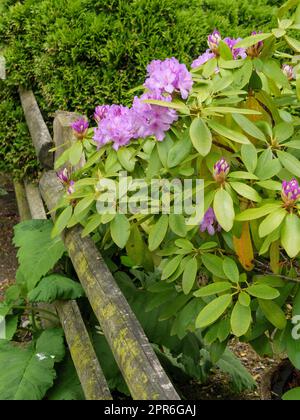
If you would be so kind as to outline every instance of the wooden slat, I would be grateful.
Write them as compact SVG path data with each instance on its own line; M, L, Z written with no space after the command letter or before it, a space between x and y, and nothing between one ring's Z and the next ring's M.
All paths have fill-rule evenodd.
M112 399L109 388L91 342L76 301L59 301L52 305L46 304L39 304L43 308L58 313L61 323L65 333L66 339L70 352L73 361L86 399L89 400L108 400ZM25 186L27 196L28 206L30 209L32 219L47 219L46 213L44 207L39 191L36 185L26 181ZM47 323L44 327L52 327L55 325Z
M92 307L112 350L113 354L134 399L155 400L178 400L179 397L173 386L160 364L143 330L118 286L94 243L90 237L82 238L82 230L81 226L77 226L66 232L64 239L66 246L75 269ZM44 174L40 182L40 191L49 210L54 208L63 192L63 188L56 175L52 170Z
M24 112L26 120L31 136L33 144L35 148L38 159L43 166L47 169L53 168L53 154L48 151L53 147L52 139L48 129L44 121L41 113L32 91L28 91L20 87L19 91L21 102Z

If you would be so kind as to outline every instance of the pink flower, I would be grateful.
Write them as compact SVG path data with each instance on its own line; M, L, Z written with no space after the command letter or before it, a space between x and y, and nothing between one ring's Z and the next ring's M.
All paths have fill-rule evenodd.
M80 118L70 125L71 126L76 137L80 139L83 139L85 136L88 130L89 124L84 118Z
M209 235L213 236L216 232L220 232L221 231L221 227L217 221L213 208L210 207L206 212L202 221L200 225L200 231L203 232L207 231Z

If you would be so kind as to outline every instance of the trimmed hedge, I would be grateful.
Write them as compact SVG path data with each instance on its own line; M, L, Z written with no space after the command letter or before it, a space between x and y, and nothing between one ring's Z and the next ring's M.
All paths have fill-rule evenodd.
M7 79L4 84L11 90L9 96L6 89L1 90L0 155L1 165L21 176L36 169L28 135L23 123L15 89L19 84L33 88L39 99L39 103L46 120L50 122L56 109L74 110L91 114L96 104L116 102L130 103L132 99L130 89L143 82L147 64L154 58L159 59L174 56L189 65L206 47L206 35L215 28L229 36L247 36L252 29L265 30L275 24L274 11L279 2L272 0L57 0L25 0L20 3L12 0L3 0L7 7L0 19L0 44L5 45L5 54L7 62Z

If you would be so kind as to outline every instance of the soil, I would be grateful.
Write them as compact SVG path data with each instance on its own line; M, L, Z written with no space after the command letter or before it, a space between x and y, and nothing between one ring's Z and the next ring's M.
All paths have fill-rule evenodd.
M13 185L10 179L6 174L0 173L0 301L4 291L14 280L17 268L16 250L12 243L14 225L19 222L18 212L15 198ZM4 193L5 191L5 195L1 195Z

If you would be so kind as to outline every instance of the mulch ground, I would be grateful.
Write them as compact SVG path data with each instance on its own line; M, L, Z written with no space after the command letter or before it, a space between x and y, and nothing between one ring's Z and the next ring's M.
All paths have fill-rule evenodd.
M12 243L14 225L19 222L18 212L12 183L10 179L7 175L0 173L0 188L7 193L4 195L0 194L0 301L5 289L14 281L17 268L16 250Z

